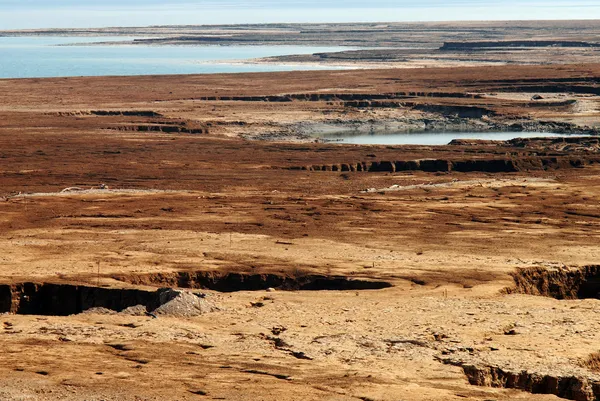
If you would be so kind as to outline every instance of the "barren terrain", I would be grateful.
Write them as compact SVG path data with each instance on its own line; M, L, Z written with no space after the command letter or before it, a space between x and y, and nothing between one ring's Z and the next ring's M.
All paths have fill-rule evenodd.
M0 31L0 36L124 36L137 38L98 43L106 45L117 45L121 44L147 46L177 45L182 46L250 46L258 45L343 46L349 48L344 51L306 55L291 55L238 61L242 63L309 64L337 66L356 68L394 68L447 67L489 65L533 65L591 63L597 62L600 52L600 25L598 20L578 21L520 21L389 23L305 24L220 25L128 27L69 29L51 29Z
M0 315L0 398L8 400L280 400L287 399L318 400L595 400L600 398L598 299L600 160L600 64L216 75L0 80L0 306L6 314ZM446 146L358 146L324 143L309 135L320 130L478 129L547 130L576 134L569 138L516 140L506 142L458 141ZM199 294L155 292L160 287L179 288Z

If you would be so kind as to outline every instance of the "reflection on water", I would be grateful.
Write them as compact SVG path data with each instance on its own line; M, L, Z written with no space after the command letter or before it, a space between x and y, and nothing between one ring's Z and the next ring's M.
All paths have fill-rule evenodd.
M354 144L370 144L393 145L445 145L454 139L471 139L494 140L508 140L516 138L557 137L569 136L565 134L547 133L517 132L447 132L441 133L421 132L419 133L370 134L334 134L322 135L321 138L326 141Z

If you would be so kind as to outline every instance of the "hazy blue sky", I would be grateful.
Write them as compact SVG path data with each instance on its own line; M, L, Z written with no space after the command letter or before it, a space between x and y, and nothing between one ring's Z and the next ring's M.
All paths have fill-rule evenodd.
M147 0L105 0L101 1L83 0L0 0L0 29L60 27L142 26L146 25L290 22L336 22L488 20L527 19L600 19L600 0L527 0L523 1L509 0L316 0L258 0L254 1L178 0L173 1Z

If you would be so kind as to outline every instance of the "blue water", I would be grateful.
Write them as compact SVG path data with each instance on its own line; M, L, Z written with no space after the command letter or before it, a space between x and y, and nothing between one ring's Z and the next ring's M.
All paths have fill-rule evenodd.
M177 0L171 1L161 0L0 0L0 29L14 29L60 27L142 26L150 25L258 23L281 22L346 22L492 20L600 19L600 2L596 0L368 0Z
M339 51L344 49L337 47L276 46L113 46L56 46L64 44L109 41L128 39L128 38L108 38L96 37L92 38L46 37L0 37L0 78L64 77L69 76L151 75L158 74L224 73L235 72L260 72L294 70L323 69L327 67L313 66L243 64L227 64L227 60L237 60L289 54L311 54L317 52Z
M372 134L347 134L333 135L335 134L320 136L325 140L351 144L393 145L445 145L454 139L471 139L494 140L501 140L503 141L518 138L553 137L564 137L569 136L564 134L546 133L518 132L452 132L436 133L421 132L417 133Z

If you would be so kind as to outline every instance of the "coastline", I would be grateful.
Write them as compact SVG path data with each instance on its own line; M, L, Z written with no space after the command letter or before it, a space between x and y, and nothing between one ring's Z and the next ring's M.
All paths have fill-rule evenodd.
M600 34L600 21L584 20L576 21L460 22L453 23L307 24L235 25L207 26L180 26L9 31L0 31L0 36L112 36L116 38L123 36L137 39L124 42L114 41L82 44L86 46L151 46L159 50L161 46L201 47L206 46L291 46L336 47L341 51L299 55L264 57L251 61L256 64L276 64L368 68L404 68L445 66L449 67L501 65L539 65L563 63L595 63L600 56L600 43L597 39ZM540 36L544 40L534 40Z

